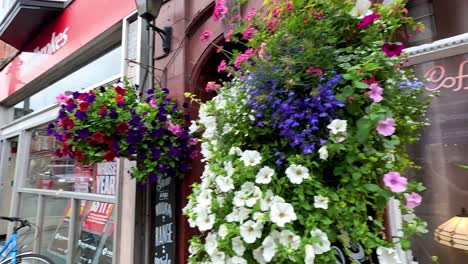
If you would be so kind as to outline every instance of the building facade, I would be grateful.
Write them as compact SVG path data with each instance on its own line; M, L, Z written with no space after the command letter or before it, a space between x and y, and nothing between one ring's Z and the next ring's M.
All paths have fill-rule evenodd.
M149 30L136 12L134 0L77 0L59 1L53 6L44 3L33 10L23 1L3 1L0 11L0 38L10 46L0 45L0 52L5 52L0 77L0 215L23 216L39 227L31 239L28 249L51 257L58 263L184 263L188 255L188 239L195 233L181 213L191 189L189 185L199 180L203 167L201 161L195 161L184 179L173 182L168 186L152 186L139 190L127 172L132 164L127 159L90 166L75 164L72 160L54 157L55 139L47 134L47 124L55 120L57 108L53 100L58 93L70 94L75 91L94 88L114 81L123 76L128 76L132 82L147 88L156 82L170 90L170 96L184 102L184 92L189 92L206 101L212 96L203 90L207 82L218 79L216 68L222 58L214 45L200 42L198 35L207 29L213 32L214 42L228 49L240 48L231 43L224 43L224 35L229 28L224 24L215 22L211 17L215 2L211 0L165 0L155 24L159 28L172 27L172 48L167 57L155 59L162 54L160 37ZM441 96L436 99L430 111L431 125L425 130L422 143L412 147L414 157L424 169L413 174L429 187L424 194L425 204L417 211L429 221L427 236L414 242L413 254L420 263L430 263L431 256L440 255L440 263L466 263L466 255L460 250L441 245L433 240L433 231L440 224L454 216L462 206L467 207L468 180L466 171L456 164L468 165L463 149L468 139L465 126L465 66L468 50L468 19L463 15L468 8L468 4L460 0L416 0L408 2L409 14L426 25L426 32L414 34L408 42L410 59L407 66L414 68L419 77L428 79L427 92L440 91ZM169 194L174 217L162 220L156 210L161 192ZM403 219L394 205L390 205L389 225L394 233ZM262 0L251 0L239 8L244 12L262 4ZM0 235L9 235L12 227L0 221ZM171 237L163 243L158 243L162 228ZM198 107L194 105L189 108L192 120L197 117ZM34 16L42 23L24 23L24 18ZM412 262L411 253L401 251L407 264ZM29 33L17 36L20 31Z

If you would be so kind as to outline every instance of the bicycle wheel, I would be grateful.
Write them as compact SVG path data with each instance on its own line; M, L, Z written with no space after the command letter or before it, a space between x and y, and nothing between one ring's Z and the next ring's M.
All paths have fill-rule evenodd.
M54 264L54 262L47 257L37 254L29 253L25 253L27 254L21 254L16 257L16 263L27 264ZM12 263L12 259L10 258L0 263L1 264L8 264Z

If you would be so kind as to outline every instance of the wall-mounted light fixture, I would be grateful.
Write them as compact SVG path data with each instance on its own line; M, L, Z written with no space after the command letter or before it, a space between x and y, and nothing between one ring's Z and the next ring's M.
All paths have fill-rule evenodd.
M444 245L464 250L468 253L468 215L465 209L466 208L462 208L462 212L441 225L435 230L434 235L435 240L440 243Z
M172 27L164 27L162 30L151 23L153 21L157 18L160 11L162 5L164 1L162 0L135 0L139 16L143 18L143 19L147 21L147 29L152 29L159 34L162 40L162 47L164 54L155 58L156 59L160 59L166 57L169 53L171 49Z

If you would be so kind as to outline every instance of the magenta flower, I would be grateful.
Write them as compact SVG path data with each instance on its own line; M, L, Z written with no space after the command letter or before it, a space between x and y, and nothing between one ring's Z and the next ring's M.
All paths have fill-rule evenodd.
M379 84L375 83L372 83L371 85L370 83L369 89L370 89L367 93L372 100L377 103L382 101L383 99L382 95L383 91L383 88L377 85Z
M228 10L227 6L225 4L225 0L217 0L215 6L213 13L213 20L216 22L220 22L224 17Z
M386 136L390 136L394 134L395 130L396 130L395 127L394 119L392 118L388 118L384 120L381 120L378 122L377 131L380 135Z
M219 64L217 68L217 72L219 73L225 70L226 68L226 61L224 60L222 60L220 64Z
M246 39L251 40L253 38L253 34L255 30L253 27L251 27L246 29L242 32L242 36Z
M243 61L248 61L253 54L253 50L250 48L246 50L245 53L242 53L237 56L235 60L234 65L238 69Z
M412 209L420 205L422 201L422 197L417 193L413 192L411 194L406 197L406 205L407 207Z
M157 106L157 104L155 100L151 99L149 102L149 103L152 108L156 108Z
M251 10L246 14L245 19L246 21L250 21L250 19L254 16L257 11L256 8L251 8Z
M391 57L396 56L400 56L402 53L404 46L403 44L387 43L389 42L385 43L384 43L381 49L387 56Z
M181 136L182 134L182 130L178 124L173 124L172 121L169 121L168 123L167 121L168 129L173 135L177 136Z
M383 181L386 186L391 189L391 191L396 193L400 193L405 191L407 187L407 178L401 176L400 173L392 171L384 175Z
M221 89L221 85L214 83L216 82L210 81L212 82L208 82L205 88L205 89L207 92L211 91L215 91L219 90L220 87Z
M225 42L230 42L230 36L232 35L233 31L232 29L230 30L225 34L224 39L225 37Z
M62 104L66 104L66 103L69 98L69 97L62 93L60 94L55 98L57 102L61 103Z
M318 68L311 67L307 69L306 72L306 73L310 74L315 73L318 75L322 75L323 73L323 71L322 70Z
M212 36L212 32L207 30L207 31L202 32L199 37L200 41L202 41L204 43L208 42L208 41L211 37Z
M366 28L371 24L372 24L374 20L378 19L382 16L379 14L372 14L365 16L358 25L357 27L360 28Z

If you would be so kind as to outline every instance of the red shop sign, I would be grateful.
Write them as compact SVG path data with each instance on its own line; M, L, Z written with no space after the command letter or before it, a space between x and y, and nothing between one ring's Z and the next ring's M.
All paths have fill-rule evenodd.
M134 0L75 0L64 10L56 20L46 26L25 48L21 53L6 66L0 73L0 101L2 101L16 92L77 50L86 44L136 9Z

